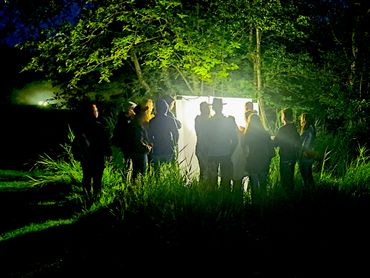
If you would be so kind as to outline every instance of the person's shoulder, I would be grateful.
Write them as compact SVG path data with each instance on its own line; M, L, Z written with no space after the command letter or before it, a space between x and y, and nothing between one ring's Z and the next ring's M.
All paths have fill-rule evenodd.
M261 135L262 137L271 139L271 135L270 134L267 130L263 129L259 132L261 132Z
M292 123L287 123L289 124L286 124L282 126L281 126L279 130L286 132L293 131L297 132L297 130L296 126Z
M155 123L156 122L158 117L156 116L155 116L149 121L149 125Z
M236 125L236 122L235 117L230 115L230 116L225 117L230 124L235 125Z
M96 125L94 126L100 129L105 129L105 127L102 122L98 121L95 121L94 125Z
M286 124L284 125L283 125L278 129L280 130L284 130L289 129L290 125Z
M177 125L176 124L176 122L177 122L175 118L168 116L165 118L166 122L173 124Z
M276 137L280 138L278 137L283 136L288 132L289 129L289 126L285 125L281 126L278 130L275 139Z
M308 129L310 133L311 133L315 135L316 134L316 130L314 126L313 128L312 124Z

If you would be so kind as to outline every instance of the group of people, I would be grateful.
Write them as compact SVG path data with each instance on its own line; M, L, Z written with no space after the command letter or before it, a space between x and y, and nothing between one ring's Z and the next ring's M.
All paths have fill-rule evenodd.
M258 114L253 108L253 103L248 101L245 105L245 112L246 128L238 127L234 117L223 115L223 108L225 104L221 98L214 98L212 105L205 102L200 103L200 114L195 119L195 128L197 139L195 152L200 168L200 183L228 190L232 189L236 192L243 192L243 182L248 176L253 201L257 198L266 196L266 187L271 160L275 154L275 148L279 148L280 162L280 177L282 186L288 194L293 191L295 166L298 161L301 174L306 187L311 187L315 184L312 176L313 152L313 146L316 134L313 122L309 114L301 114L300 119L300 135L293 122L293 113L291 109L282 110L282 119L283 125L274 138L266 131ZM181 123L172 112L175 104L175 99L169 96L156 101L155 106L153 100L149 99L140 104L129 102L118 116L117 123L111 137L99 121L99 111L95 104L87 104L82 111L81 124L77 130L75 139L72 145L72 150L76 159L80 161L83 172L83 188L93 200L100 194L105 158L111 156L111 143L122 151L125 161L125 166L130 168L131 179L136 179L139 174L144 174L150 162L156 167L162 163L174 162L176 158L176 152Z
M196 152L200 168L200 181L213 186L217 184L220 177L220 187L228 190L232 187L234 191L243 192L243 181L245 177L249 177L252 199L256 201L266 195L266 187L271 160L275 154L275 148L279 148L280 162L280 177L282 186L289 195L293 191L295 166L298 161L303 181L305 187L312 187L314 183L312 172L312 165L314 161L314 154L313 147L316 134L313 121L309 114L303 113L300 117L300 129L299 133L293 122L293 109L286 109L282 111L282 119L283 125L278 131L275 137L271 136L264 127L260 117L253 108L253 103L248 101L245 105L245 112L246 128L238 127L233 116L223 116L223 100L219 98L214 98L212 105L205 102L200 103L200 113L195 120L195 128L197 137ZM214 113L211 117L211 105Z
M174 161L176 156L176 148L179 137L179 130L181 127L181 123L172 112L175 102L173 97L169 96L157 101L154 107L154 103L150 98L141 104L129 103L128 108L121 112L117 123L115 127L112 139L112 143L122 151L126 164L131 170L131 176L134 180L139 174L143 174L146 170L149 162L151 162L156 166L160 164Z
M76 131L75 141L72 144L72 151L76 159L80 161L83 172L83 188L89 198L93 200L100 194L105 158L111 156L111 143L122 151L125 162L125 166L124 173L130 172L131 179L135 179L140 174L144 174L150 161L156 166L165 163L174 161L176 156L176 147L179 137L179 130L181 127L181 123L171 111L174 108L175 100L171 95L159 100L154 104L153 100L148 99L139 104L128 102L118 116L117 123L113 132L113 136L110 136L98 120L99 114L96 104L88 103L82 106L80 124Z

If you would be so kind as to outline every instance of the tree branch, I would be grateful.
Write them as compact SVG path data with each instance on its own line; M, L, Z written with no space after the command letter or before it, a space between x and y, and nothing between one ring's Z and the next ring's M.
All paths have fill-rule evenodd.
M173 65L171 66L174 67L180 75L184 81L188 88L191 92L193 95L194 93L194 92L187 79L182 72L177 66Z
M134 49L132 49L131 52L131 59L134 64L136 73L139 81L145 90L148 92L150 91L150 87L143 77L142 71L136 53Z

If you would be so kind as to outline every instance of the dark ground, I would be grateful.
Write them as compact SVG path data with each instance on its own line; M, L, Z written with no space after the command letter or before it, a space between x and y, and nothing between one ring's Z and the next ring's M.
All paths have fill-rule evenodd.
M272 203L262 216L248 206L243 213L227 220L197 213L172 221L165 221L152 215L149 210L139 209L126 214L124 222L118 222L106 208L82 218L75 224L51 228L43 231L22 235L0 243L0 277L79 277L116 277L115 273L139 276L143 274L169 274L174 277L185 275L195 276L227 273L226 277L231 277L240 270L240 276L263 277L369 277L370 272L368 268L370 244L370 228L369 224L370 196L365 194L360 197L351 196L331 190L319 190L312 194L306 194L299 200ZM1 233L34 222L69 217L80 208L67 202L64 198L68 190L68 185L64 190L56 189L54 184L41 189L34 189L0 192L0 201ZM55 205L43 206L40 201L58 201Z

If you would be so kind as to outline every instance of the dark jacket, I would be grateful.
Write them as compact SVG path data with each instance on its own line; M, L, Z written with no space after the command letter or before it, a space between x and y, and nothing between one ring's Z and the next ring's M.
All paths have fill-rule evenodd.
M103 125L98 121L94 119L86 122L80 127L76 133L75 139L72 145L72 150L74 155L77 160L84 161L93 161L97 162L104 163L104 156L111 156L111 151L108 133L106 131Z
M199 114L195 119L195 129L197 138L196 147L196 155L201 155L206 156L208 153L208 143L209 127L210 119L205 117L200 116Z
M280 160L284 162L293 162L297 161L298 157L301 147L301 142L300 137L298 133L294 124L290 123L281 127L278 132L274 140L275 147L279 147Z
M223 115L217 115L217 114L210 118L209 123L209 128L207 142L208 140L208 153L210 157L214 157L231 156L236 147L238 143L237 127L234 117L227 117Z
M167 115L174 120L176 125L178 129L181 129L182 128L182 124L170 110L169 112L168 110Z
M259 173L264 171L268 171L271 160L274 155L274 150L273 143L269 134L264 130L252 130L243 135L242 142L242 147L246 152L247 156L246 163L246 169L248 173Z
M153 146L153 156L170 156L174 155L176 146L178 142L179 136L178 128L174 119L168 116L168 104L163 100L157 102L156 107L157 112L154 118L150 121L149 126L149 140Z
M305 162L309 162L313 163L314 159L312 156L314 149L314 144L316 137L316 132L314 126L310 126L302 133L301 138L301 142L302 150L300 158L301 161Z
M129 146L127 133L129 128L129 125L132 120L131 118L127 116L125 112L121 112L118 117L117 123L114 130L112 140L112 144L120 148L124 156L126 156L129 150Z
M126 154L128 158L131 158L137 155L139 155L148 154L150 151L149 142L148 138L147 133L144 127L137 122L136 120L132 120L128 125L127 127L127 131L125 136L127 137L125 140L127 144L127 149Z

